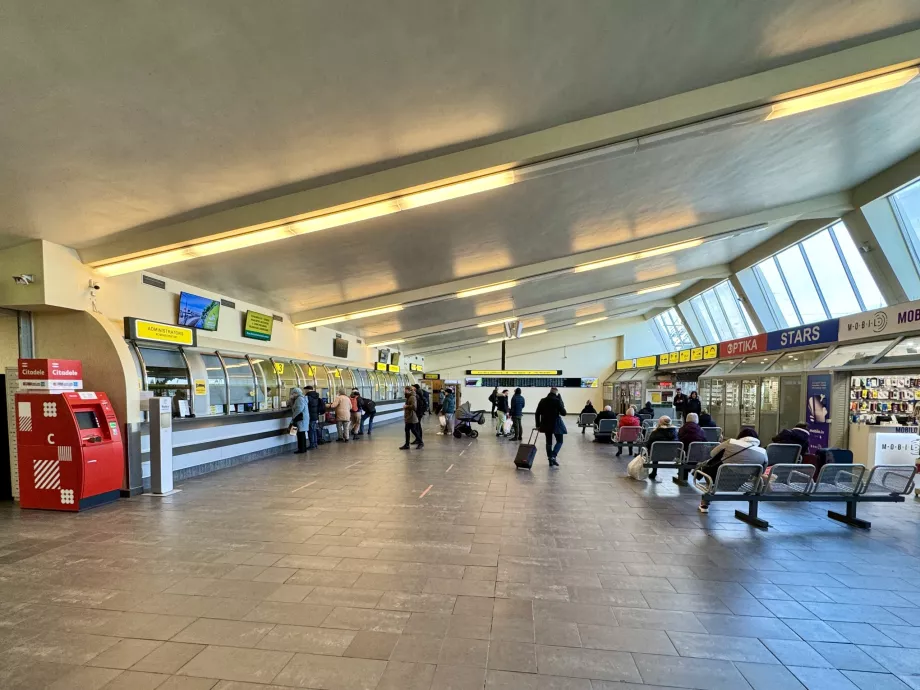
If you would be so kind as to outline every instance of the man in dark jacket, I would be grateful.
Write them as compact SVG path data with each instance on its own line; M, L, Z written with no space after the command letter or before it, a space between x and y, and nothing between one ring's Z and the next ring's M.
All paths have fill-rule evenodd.
M315 449L318 445L319 427L319 421L325 412L325 405L313 386L306 386L306 394L309 418L308 431L309 444L307 450Z
M513 396L510 401L510 414L512 419L513 429L512 440L522 441L522 418L525 401L520 388L516 388Z
M772 442L786 444L796 444L800 446L802 456L808 454L810 437L806 423L801 423L795 425L794 429L784 429L778 434L772 438Z
M496 410L499 393L498 389L496 386L490 395L489 394L488 400L491 404L491 415L494 419L496 416Z
M597 414L595 421L595 428L594 441L608 443L612 441L612 433L607 432L602 435L596 430L600 428L600 422L608 419L615 420L618 416L612 412L612 407L608 404L604 409Z
M430 398L427 391L418 384L412 384L415 391L417 402L417 413L419 420L420 425L424 416L429 413L430 407Z
M372 435L373 421L376 414L376 404L372 399L366 398L361 398L361 412L362 414L360 423L359 436L364 434L364 425L366 421L368 425L367 432L368 436Z
M496 436L507 436L504 429L505 421L510 411L508 392L506 388L498 396L496 402Z
M671 419L665 415L659 418L656 428L648 436L646 442L646 446L651 456L652 443L662 441L678 441L676 427L671 426ZM652 471L649 474L649 479L654 480L657 476L657 467L653 467Z
M558 390L554 387L547 396L539 402L535 412L535 424L539 431L546 435L546 449L550 467L558 466L557 457L563 443L563 436L566 432L564 423L561 418L567 414L562 400L558 393ZM555 445L552 444L555 437Z
M677 388L673 401L674 406L678 416L678 418L683 418L685 413L684 406L687 400L687 396L683 394L681 388Z

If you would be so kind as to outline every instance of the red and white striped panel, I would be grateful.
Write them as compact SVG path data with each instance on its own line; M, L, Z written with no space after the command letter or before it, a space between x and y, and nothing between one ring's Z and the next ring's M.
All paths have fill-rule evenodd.
M60 472L59 461L55 460L34 460L34 485L35 489L59 490L61 485L60 480Z

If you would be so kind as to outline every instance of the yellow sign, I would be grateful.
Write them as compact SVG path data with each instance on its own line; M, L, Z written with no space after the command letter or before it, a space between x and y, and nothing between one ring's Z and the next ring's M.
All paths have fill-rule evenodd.
M274 369L277 374L282 375L284 374L284 370L285 366L283 362L274 362Z
M706 360L711 359L715 359L717 356L718 346L713 344L704 346L703 351L703 359Z
M195 342L194 333L193 329L184 327L137 319L135 322L135 337L139 339L182 345L194 346Z
M669 364L675 364L679 362L679 352L673 352L669 353Z
M334 378L341 378L341 375L340 370L336 369L334 371L333 369Z
M618 371L622 370L626 370L633 369L635 365L634 360L631 359L627 360L618 360L616 363L616 368Z
M206 390L206 384L205 380L196 379L194 382L195 390L195 395L205 395L207 391Z
M423 375L423 379L426 380L439 380L440 377L438 373L424 373Z
M307 376L314 377L315 375L315 368L309 365L305 365L304 369L305 368Z
M391 364L387 365L387 371L388 371L392 373L399 373L400 369L398 365Z
M378 371L387 371L387 364L380 362L376 362L375 365L375 369Z
M668 353L664 353L659 356L659 365L667 365L669 362L669 355Z
M467 370L466 374L472 376L561 376L562 370Z
M704 348L700 347L695 348L691 349L691 361L698 361L702 360L703 356L703 349Z
M647 356L636 359L636 367L639 368L655 367L658 360L657 356Z
M243 334L246 337L259 340L268 341L271 339L272 331L274 320L272 316L253 311L247 311Z
M691 362L691 350L683 350L679 352L679 363Z
M420 364L409 363L409 370L413 372L422 372L423 368Z

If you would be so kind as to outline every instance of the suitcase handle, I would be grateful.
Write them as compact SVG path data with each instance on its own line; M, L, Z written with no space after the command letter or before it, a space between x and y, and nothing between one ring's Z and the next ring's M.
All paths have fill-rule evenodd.
M539 436L539 432L540 433L538 428L534 428L531 433L529 439L529 445L535 445L536 440Z

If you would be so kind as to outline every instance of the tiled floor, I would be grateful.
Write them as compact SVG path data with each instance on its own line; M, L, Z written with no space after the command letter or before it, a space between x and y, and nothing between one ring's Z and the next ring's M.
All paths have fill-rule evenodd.
M558 471L548 469L542 453L532 472L513 470L514 445L485 432L478 440L437 437L429 427L424 451L400 452L401 428L380 427L372 439L327 446L305 458L277 457L185 482L180 493L166 500L143 496L77 515L21 511L0 506L0 688L222 690L291 687L346 690L625 690L642 687L741 690L920 689L920 510L915 502L860 508L875 527L867 534L828 520L821 506L773 505L761 509L774 528L760 533L733 518L734 505L716 503L707 517L697 514L695 491L671 484L669 471L654 485L624 479L625 460L577 433L567 436Z

